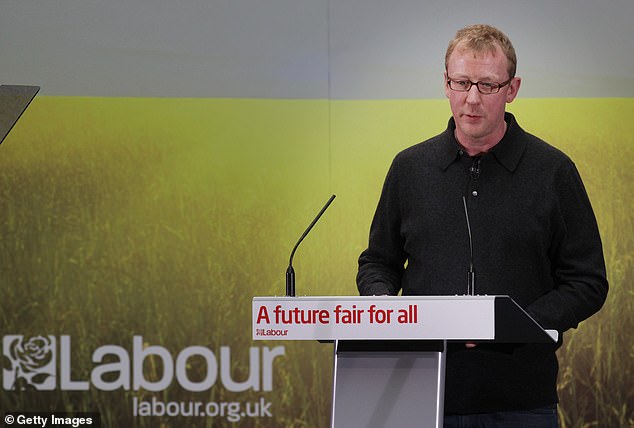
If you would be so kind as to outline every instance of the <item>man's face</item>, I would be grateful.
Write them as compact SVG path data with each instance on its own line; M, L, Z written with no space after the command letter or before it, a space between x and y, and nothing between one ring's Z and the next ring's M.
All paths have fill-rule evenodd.
M445 93L449 100L452 113L456 123L456 136L459 142L466 146L483 146L487 149L498 142L503 137L505 130L504 118L505 104L512 102L516 95L520 85L520 78L515 78L507 85L501 88L499 92L494 94L481 94L475 84L466 92L461 92L450 89L447 83L448 78L455 80L466 80L478 82L503 83L509 79L506 57L498 45L495 53L488 51L475 53L458 45L449 58L445 75Z

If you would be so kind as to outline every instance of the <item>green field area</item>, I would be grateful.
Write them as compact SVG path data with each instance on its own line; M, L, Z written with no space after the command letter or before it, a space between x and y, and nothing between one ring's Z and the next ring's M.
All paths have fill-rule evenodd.
M235 394L219 386L195 394L175 386L156 394L145 390L85 391L0 391L0 409L42 411L51 409L100 412L106 426L154 427L161 426L327 426L330 416L332 347L317 343L252 342L250 333L252 296L284 294L284 274L292 245L332 193L338 197L296 254L297 295L354 295L357 257L365 247L371 219L390 160L398 151L444 130L450 113L445 100L328 101L324 100L189 99L143 99L38 97L0 148L0 322L2 335L70 335L73 339L73 378L90 379L93 350L108 343L132 350L132 337L140 334L148 345L160 345L174 352L196 344L219 353L222 346L232 347L230 371L237 381L249 377L249 346L286 346L283 363L275 365L273 390L240 392L240 400L271 400L274 420L256 417L246 422L132 416L131 399L218 401L235 399ZM560 355L560 412L562 428L634 426L634 291L634 220L630 212L634 198L634 99L519 99L509 107L522 127L568 153L577 164L593 204L602 235L611 289L602 311L567 334ZM162 366L149 357L143 367L146 378L161 377ZM199 380L207 368L194 358L187 370Z

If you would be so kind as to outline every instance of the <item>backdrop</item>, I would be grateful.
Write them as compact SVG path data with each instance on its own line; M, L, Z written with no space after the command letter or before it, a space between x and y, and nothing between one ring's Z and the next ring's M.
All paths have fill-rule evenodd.
M512 3L429 2L295 1L119 1L4 1L0 18L0 65L2 84L40 84L43 89L0 148L0 309L3 362L0 407L6 411L100 411L105 426L157 427L198 426L326 426L330 416L332 347L318 343L252 342L250 334L250 304L252 296L283 294L286 264L293 243L332 193L338 198L295 256L299 295L355 295L356 258L365 247L370 222L390 160L400 150L443 131L450 113L442 88L443 57L447 42L463 24L486 21L508 32L519 55L518 74L524 79L519 98L509 107L524 128L564 150L576 161L594 206L603 238L611 290L603 311L564 336L559 383L562 427L627 426L634 423L634 394L631 389L634 328L631 282L634 278L634 226L631 218L634 142L634 37L630 27L634 4L624 0L600 6L588 1Z

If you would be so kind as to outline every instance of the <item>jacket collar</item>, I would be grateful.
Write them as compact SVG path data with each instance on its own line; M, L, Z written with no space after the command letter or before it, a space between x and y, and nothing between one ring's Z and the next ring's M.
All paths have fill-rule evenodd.
M514 116L510 113L506 112L504 117L507 124L507 129L505 134L498 144L495 145L490 151L501 165L511 172L516 169L520 161L526 145L526 134L517 123ZM447 128L441 135L441 143L442 147L439 166L445 171L452 163L458 159L461 153L460 146L455 137L454 131L456 127L453 117L449 119Z

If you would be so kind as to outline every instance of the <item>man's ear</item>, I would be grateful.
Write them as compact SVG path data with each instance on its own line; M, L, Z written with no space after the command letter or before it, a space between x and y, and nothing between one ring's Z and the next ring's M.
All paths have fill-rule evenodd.
M514 77L509 84L509 90L507 91L506 100L507 103L511 103L516 97L518 93L519 89L521 85L521 78L519 77Z
M443 74L444 82L443 81L444 86L445 94L447 98L449 98L450 90L449 86L448 85L448 76L446 70Z

